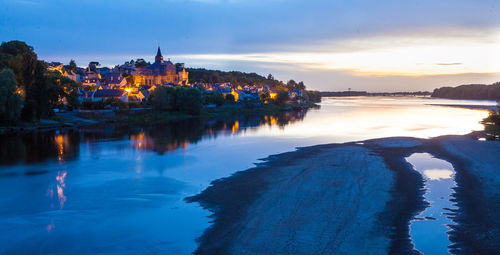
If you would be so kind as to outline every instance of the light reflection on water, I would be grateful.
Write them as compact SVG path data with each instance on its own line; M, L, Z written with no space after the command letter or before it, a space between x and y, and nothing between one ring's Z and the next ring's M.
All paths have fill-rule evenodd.
M343 142L390 136L406 136L427 137L445 134L463 134L483 128L478 122L487 116L487 112L424 105L428 103L460 104L451 100L436 100L416 98L338 98L324 100L319 109L295 113L284 113L274 116L257 116L215 121L192 120L163 126L130 127L108 126L56 132L35 132L25 135L0 137L0 226L0 253L10 254L21 249L29 253L90 253L97 250L103 253L147 253L188 254L196 248L195 240L209 224L208 213L195 204L186 204L182 198L199 193L212 181L253 166L254 162L269 155L292 150L296 147L335 142ZM430 172L430 177L443 178L447 173Z
M439 181L440 180L448 179L452 178L453 173L454 172L448 169L427 169L429 170L424 170L423 173L427 179L434 181L437 180Z
M450 231L449 225L455 224L447 215L452 210L456 209L455 205L451 200L452 198L453 188L457 186L453 178L454 172L453 166L446 161L438 159L427 153L416 153L405 159L419 172L424 176L426 193L424 195L425 200L429 202L429 206L412 220L410 226L410 236L416 249L426 255L441 254L449 254L448 246L452 244L449 238L448 232Z
M415 99L401 100L397 98L382 98L382 100L368 100L364 98L343 98L326 100L320 111L311 111L307 116L307 120L288 127L283 131L276 127L268 129L259 129L245 135L266 136L281 136L303 138L312 138L316 143L318 137L322 137L327 141L343 142L348 141L393 136L409 136L426 138L449 134L465 134L473 130L482 130L483 126L478 121L487 116L487 111L464 111L464 109L432 106L426 104L482 104L495 105L493 101L482 102L467 100L456 101L451 100ZM330 116L326 117L323 112L330 112Z

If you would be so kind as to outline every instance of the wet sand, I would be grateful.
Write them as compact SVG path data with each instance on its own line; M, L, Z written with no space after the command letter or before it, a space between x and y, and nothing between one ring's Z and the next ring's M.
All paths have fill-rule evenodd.
M191 202L198 202L205 208L213 212L214 223L199 239L200 245L196 254L419 254L413 247L409 235L409 221L427 206L423 199L423 179L404 158L416 152L427 152L452 163L457 171L456 201L460 210L451 214L460 225L452 227L451 236L455 253L476 254L490 254L500 250L500 220L496 213L500 208L499 188L500 182L500 166L497 161L500 154L500 143L477 141L476 137L483 134L475 133L466 136L450 136L431 139L389 138L366 141L361 143L332 144L301 148L294 152L271 156L254 168L239 172L230 177L214 181L211 186L197 196L186 198Z
M495 111L496 111L499 109L497 105L473 105L455 104L427 104L429 105L436 106L451 107L467 109L476 110Z

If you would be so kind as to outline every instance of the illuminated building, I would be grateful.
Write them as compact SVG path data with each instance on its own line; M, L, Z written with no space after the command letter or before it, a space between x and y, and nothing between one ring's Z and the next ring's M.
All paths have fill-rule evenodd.
M154 63L146 67L138 68L137 72L133 75L137 85L188 85L188 72L186 72L185 68L183 63L173 64L170 60L164 61L160 48L158 47L157 55L156 55Z

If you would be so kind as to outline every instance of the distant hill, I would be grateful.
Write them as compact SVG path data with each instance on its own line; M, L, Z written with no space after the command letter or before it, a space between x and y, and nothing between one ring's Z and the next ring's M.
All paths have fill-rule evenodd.
M320 93L322 97L338 97L359 96L366 96L369 94L365 91L322 91Z
M236 71L229 71L209 70L201 68L187 68L186 71L189 72L189 81L193 83L222 83L229 82L235 85L243 85L247 84L254 85L268 85L274 87L284 86L283 82L275 79L270 74L267 78L256 73L247 73Z
M431 92L424 91L412 92L374 92L370 93L365 91L324 91L319 93L322 95L320 96L325 97L340 97L361 96L427 96L431 95Z
M475 84L467 85L463 85L456 87L444 87L435 89L431 96L437 98L460 99L468 99L491 100L500 100L500 82L489 85Z

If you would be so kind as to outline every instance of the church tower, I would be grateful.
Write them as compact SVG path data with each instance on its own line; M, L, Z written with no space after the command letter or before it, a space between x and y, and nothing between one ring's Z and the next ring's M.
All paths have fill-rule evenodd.
M164 62L162 54L159 45L158 48L157 54L155 58L155 62L159 63L163 63Z

